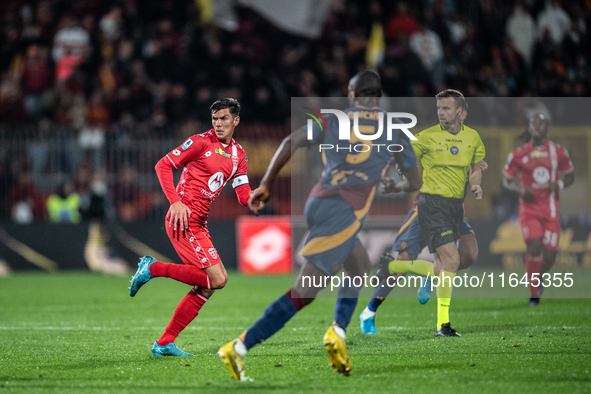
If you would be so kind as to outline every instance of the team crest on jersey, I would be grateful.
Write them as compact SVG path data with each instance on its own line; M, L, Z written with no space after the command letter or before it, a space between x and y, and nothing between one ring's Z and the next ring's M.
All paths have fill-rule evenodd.
M402 242L400 246L402 250L405 250L407 247L407 242Z
M213 247L208 249L208 253L212 256L213 259L217 260L218 258L217 252L215 248L214 249Z
M224 185L224 174L221 172L217 172L211 176L208 182L209 187L211 191L215 193L218 190Z
M216 148L215 151L215 153L217 153L225 157L230 158L231 158L231 156L230 154L225 152L222 148Z
M453 155L457 155L459 151L458 147L454 146L453 145L450 149L450 151Z
M193 142L191 139L189 139L182 145L182 149L185 150L191 146Z

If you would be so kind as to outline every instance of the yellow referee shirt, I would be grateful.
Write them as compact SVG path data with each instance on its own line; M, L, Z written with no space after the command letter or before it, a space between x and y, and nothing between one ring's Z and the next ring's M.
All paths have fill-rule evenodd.
M420 192L451 198L463 199L467 175L471 164L483 160L485 156L485 147L479 134L472 128L462 125L461 130L456 134L450 133L438 124L415 134L416 140L410 140L417 157L421 162L423 169L423 183Z

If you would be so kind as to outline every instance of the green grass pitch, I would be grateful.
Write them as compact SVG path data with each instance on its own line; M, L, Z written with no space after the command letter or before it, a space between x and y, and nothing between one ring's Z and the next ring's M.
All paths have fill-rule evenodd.
M190 288L170 279L158 278L145 285L133 299L127 294L128 279L87 273L19 274L0 279L0 392L113 393L197 393L236 392L259 393L357 392L502 393L591 392L591 304L588 299L544 299L538 308L526 308L526 293L523 299L453 299L451 313L453 327L463 334L463 338L434 338L436 303L432 300L422 307L416 299L389 299L383 305L377 319L379 335L367 336L360 333L357 317L368 300L361 299L346 335L354 374L343 378L331 369L322 342L322 337L332 320L334 299L319 299L296 315L278 334L251 350L246 359L246 371L252 382L234 382L217 355L218 348L238 335L261 315L266 306L289 288L289 276L247 277L232 273L226 288L216 293L176 342L180 348L198 356L190 358L155 358L149 350L169 320L177 303Z

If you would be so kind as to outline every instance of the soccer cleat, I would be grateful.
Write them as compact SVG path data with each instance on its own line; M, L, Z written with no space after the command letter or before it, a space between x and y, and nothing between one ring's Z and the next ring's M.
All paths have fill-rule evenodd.
M150 256L145 256L140 259L137 271L130 281L131 285L129 288L129 293L131 297L134 297L138 290L146 283L152 278L149 267L158 260Z
M363 317L363 310L359 316L360 324L362 333L367 334L379 334L375 326L375 315L369 318L365 319Z
M461 336L457 331L452 328L451 327L450 323L446 323L441 325L441 328L435 331L434 336L449 337L461 337Z
M195 355L188 353L184 352L177 347L174 343L170 343L166 346L162 346L155 342L152 349L152 354L159 357L166 356L189 356L191 357Z
M227 366L231 373L232 378L234 379L243 381L250 380L249 378L245 377L244 372L244 357L240 356L236 351L234 347L238 339L236 339L228 343L227 343L218 350L218 354L220 357L222 362Z
M394 259L390 254L386 253L380 257L380 259L378 263L378 268L374 275L378 278L380 282L384 280L390 276L391 274L389 270L389 263Z
M527 306L538 306L540 302L540 298L538 297L531 297L528 303L527 302Z
M341 338L334 330L334 326L331 326L326 332L323 340L325 348L329 354L331 366L338 372L344 376L349 376L352 372L352 364L348 355L344 338Z
M431 285L431 277L427 277L422 279L422 283L417 292L417 296L420 303L422 304L426 304L429 300L432 292Z

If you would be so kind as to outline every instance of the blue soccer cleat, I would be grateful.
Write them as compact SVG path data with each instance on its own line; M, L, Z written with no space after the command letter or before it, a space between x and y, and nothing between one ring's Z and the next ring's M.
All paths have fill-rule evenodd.
M359 317L361 329L362 333L367 334L379 334L375 326L375 315L369 318L365 319L363 317L363 313L362 311Z
M145 256L140 259L137 271L130 281L131 285L129 288L129 293L131 297L135 296L135 295L140 288L152 278L149 267L158 260L150 256Z
M429 300L432 292L431 285L431 277L427 277L422 279L422 283L417 292L417 296L420 303L422 304L426 304Z
M166 356L186 356L193 357L194 355L184 352L177 347L174 343L170 343L165 346L161 346L156 342L155 342L152 349L152 354L159 357Z

